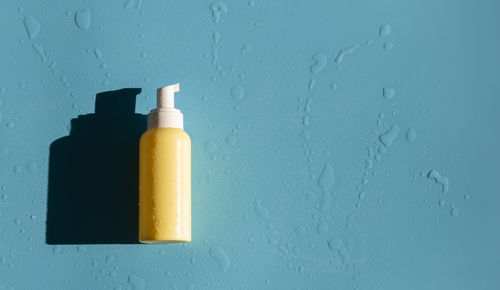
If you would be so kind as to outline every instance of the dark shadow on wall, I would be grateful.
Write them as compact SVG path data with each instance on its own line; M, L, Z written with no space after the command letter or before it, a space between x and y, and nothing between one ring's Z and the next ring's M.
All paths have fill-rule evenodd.
M138 174L139 140L147 125L147 115L135 114L135 99L142 89L134 88L115 90L96 94L95 114L81 115L71 121L70 135L55 140L50 147L46 239L46 244L127 244L138 243Z

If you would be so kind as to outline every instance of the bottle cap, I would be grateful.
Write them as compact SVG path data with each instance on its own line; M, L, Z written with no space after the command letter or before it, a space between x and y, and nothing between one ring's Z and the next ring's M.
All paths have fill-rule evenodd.
M172 85L168 86L157 89L157 108L150 111L148 115L148 128L164 127L168 127L177 128L183 129L183 115L179 110L174 107L174 94L179 91L179 83Z

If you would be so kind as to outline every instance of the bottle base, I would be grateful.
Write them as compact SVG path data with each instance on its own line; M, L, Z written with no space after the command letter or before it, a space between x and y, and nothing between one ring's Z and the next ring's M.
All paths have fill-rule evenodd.
M172 244L185 243L190 242L190 240L139 240L140 243L149 244Z

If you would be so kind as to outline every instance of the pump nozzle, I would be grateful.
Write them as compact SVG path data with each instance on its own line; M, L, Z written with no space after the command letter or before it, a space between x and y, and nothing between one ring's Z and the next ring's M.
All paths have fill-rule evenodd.
M174 94L179 91L179 83L157 89L157 108L150 111L148 118L148 128L164 127L168 127L177 128L183 129L183 116L181 112L174 107Z
M179 91L179 83L176 84L164 87L157 89L157 107L160 108L174 108L174 94Z

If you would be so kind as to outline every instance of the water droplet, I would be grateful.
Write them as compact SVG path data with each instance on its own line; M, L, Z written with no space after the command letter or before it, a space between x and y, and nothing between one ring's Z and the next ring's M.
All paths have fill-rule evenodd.
M301 132L300 137L302 137L307 143L310 139L310 133L307 131L305 130Z
M32 16L26 16L24 19L23 24L24 22L25 29L27 33L29 38L32 39L36 37L40 30L40 25L38 21Z
M93 51L96 58L100 60L104 59L103 58L103 54L102 52L99 48L95 48Z
M303 124L304 126L308 126L310 123L309 115L308 117L307 115L303 117Z
M77 251L80 252L87 252L87 248L84 246L83 245L79 245L78 247L77 245Z
M310 80L309 85L309 90L313 90L316 84L316 78L315 80L314 78Z
M303 226L297 226L295 229L295 233L298 235L302 236L306 234L307 232L306 228Z
M366 159L365 162L365 169L367 169L368 170L373 168L373 160L370 159Z
M380 25L379 32L379 36L383 37L384 36L388 36L391 32L391 26L389 24L385 24L381 26Z
M10 121L8 122L7 122L6 126L7 128L11 129L15 126L14 122Z
M379 146L377 152L378 150L378 153L382 154L386 154L387 152L387 148L384 146Z
M226 143L231 146L235 146L237 143L237 138L233 135L229 135L226 139Z
M205 144L205 150L209 153L213 153L217 152L218 148L217 144L213 141L207 141Z
M330 87L331 90L337 90L338 86L338 84L334 82L333 82Z
M75 12L74 17L75 24L76 24L78 28L87 30L90 26L91 22L91 15L89 10L87 9L83 9L85 10L82 10Z
M215 29L212 34L212 39L214 44L217 45L220 39L220 33Z
M35 43L34 42L32 46L33 48L33 49L40 57L42 61L43 62L47 62L49 53L45 51L42 45L39 45Z
M384 133L379 136L379 139L381 143L387 147L389 147L391 146L393 141L395 140L399 133L400 129L398 125L396 124L392 124L391 128Z
M317 231L319 235L324 235L328 233L329 229L329 225L325 222L320 222L317 227Z
M313 63L310 67L310 71L314 74L316 74L323 70L324 68L327 64L327 56L323 53L317 53L312 56Z
M344 242L340 239L330 239L332 240L328 240L328 246L331 251L338 254L339 255L341 259L343 264L345 265L349 264L350 260L349 254L346 246Z
M326 192L333 188L335 181L335 177L333 167L328 163L326 163L323 168L319 178L318 180L318 184L321 189L325 192Z
M394 46L394 44L392 42L388 41L389 42L385 42L383 46L385 50L392 50Z
M128 282L132 287L135 290L141 290L146 289L146 284L144 280L140 277L135 275L129 275L128 278Z
M335 60L336 63L339 64L343 62L345 56L352 54L353 52L359 48L359 44L358 44L351 46L352 47L342 49L338 54Z
M106 263L114 263L115 261L115 257L112 255L108 255L106 258Z
M22 169L21 166L15 166L13 169L14 173L18 174L19 173L20 173Z
M311 108L312 99L308 98L310 99L307 99L305 106L305 109L304 109L306 113L310 113L312 109Z
M245 92L244 91L243 87L239 86L234 86L231 90L231 95L234 99L238 100L242 100L244 97Z
M445 200L441 200L443 199L439 200L439 206L441 206L441 207L445 205Z
M135 3L135 1L133 0L127 0L124 4L124 8L127 8L128 9L133 7Z
M209 253L212 258L217 262L221 270L224 272L230 267L231 263L231 261L229 257L225 252L223 248L218 246L214 246L210 248Z
M416 138L417 138L416 131L414 128L410 128L406 133L406 138L408 142L415 142Z
M212 20L216 23L220 21L220 17L222 13L226 13L227 11L228 10L226 4L221 1L218 1L214 2L209 5L209 9L211 10L212 14Z
M241 53L245 53L249 52L253 50L253 46L247 43L245 44L244 44L242 48L240 50Z
M2 200L7 200L8 198L8 194L3 194L2 196Z
M391 99L395 96L395 92L396 93L394 88L388 87L390 88L383 88L382 94L383 92L383 97L386 99Z
M455 217L459 216L460 212L458 208L452 207L450 211L450 215L453 217Z
M427 177L434 180L435 182L436 183L441 185L442 187L442 191L443 193L447 193L449 189L449 181L448 177L442 176L439 172L434 169L433 169L428 172Z

